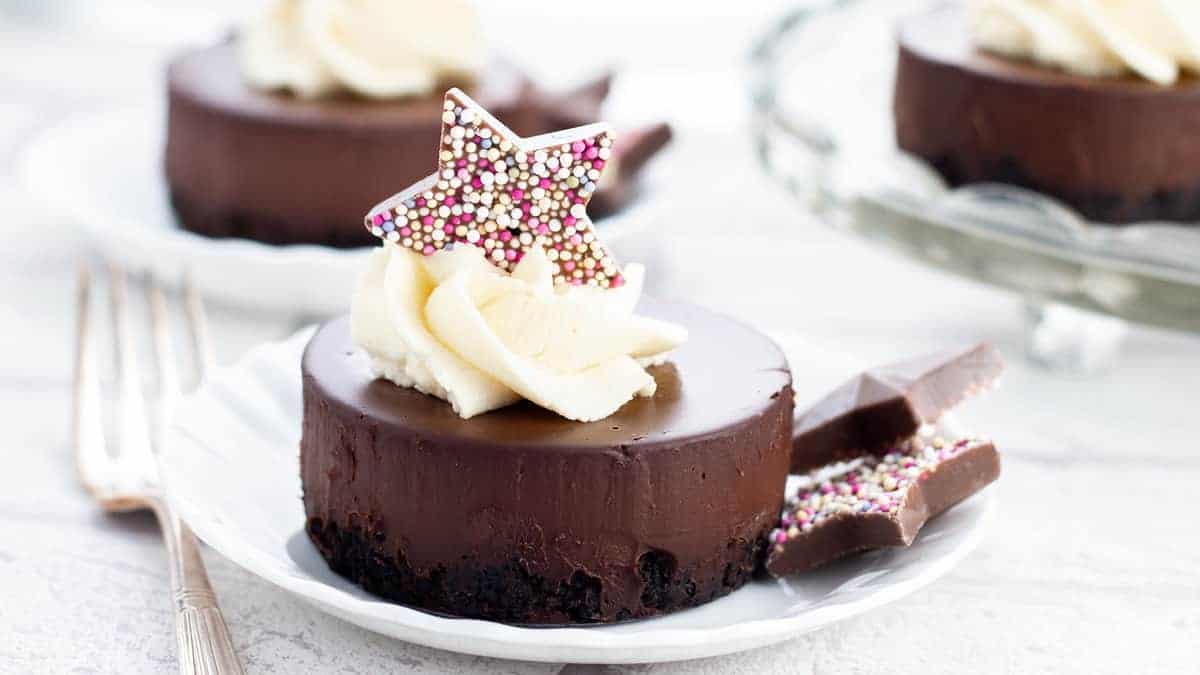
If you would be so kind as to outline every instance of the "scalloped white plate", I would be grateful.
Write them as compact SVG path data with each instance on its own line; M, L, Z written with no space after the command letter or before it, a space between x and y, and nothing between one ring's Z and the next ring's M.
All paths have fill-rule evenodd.
M251 351L238 365L224 369L181 408L161 455L162 473L172 501L200 537L237 564L331 614L381 634L437 648L486 656L548 662L623 663L678 660L730 653L779 642L874 609L905 596L945 574L976 546L994 509L994 490L985 491L930 522L911 548L874 552L838 563L812 573L778 581L756 581L716 602L661 618L616 625L572 628L521 628L491 622L439 617L375 598L330 571L304 534L298 461L301 406L300 356L312 329L306 330L283 342L264 345ZM850 373L845 355L819 354L811 349L791 349L791 366L800 374L801 402L818 398L825 387ZM796 345L798 340L781 339L783 345Z
M214 239L193 234L180 227L168 199L162 168L164 117L161 106L144 105L89 114L70 119L36 136L21 154L18 170L25 187L48 209L65 216L71 226L79 227L106 258L152 276L173 285L187 275L206 296L235 304L325 316L345 311L369 248L344 250L314 245L275 246L245 239ZM642 197L621 212L596 223L608 244L618 249L621 239L654 223L653 201Z

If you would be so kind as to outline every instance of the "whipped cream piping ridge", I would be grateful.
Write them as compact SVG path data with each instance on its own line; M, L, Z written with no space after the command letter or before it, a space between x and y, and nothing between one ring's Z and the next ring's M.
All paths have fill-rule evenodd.
M606 418L634 397L654 395L655 381L643 364L659 363L688 336L683 327L633 314L645 272L637 264L626 265L627 284L618 289L553 284L553 267L541 249L533 249L508 273L486 262L481 247L458 246L429 257L390 243L373 252L355 297L351 317L353 340L369 354L375 375L448 401L459 416L467 418L525 399L569 419L586 422Z

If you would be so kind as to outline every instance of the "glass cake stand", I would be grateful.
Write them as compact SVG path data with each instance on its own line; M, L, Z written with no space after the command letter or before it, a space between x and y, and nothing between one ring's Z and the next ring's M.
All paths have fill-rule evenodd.
M767 172L821 221L933 267L1020 293L1028 300L1028 348L1033 359L1055 368L1088 371L1108 363L1126 330L1125 320L1200 334L1200 224L1142 223L1119 227L1096 225L1052 198L1011 186L985 183L951 190L927 164L898 150L893 139L891 91L895 67L894 25L900 17L929 6L929 0L828 0L804 5L784 16L758 43L753 54L752 96L755 109L754 132L758 155Z

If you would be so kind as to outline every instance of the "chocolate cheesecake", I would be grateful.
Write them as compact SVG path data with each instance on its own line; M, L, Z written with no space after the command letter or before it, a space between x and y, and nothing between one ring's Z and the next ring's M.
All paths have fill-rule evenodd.
M360 227L362 205L376 203L393 192L396 186L412 183L427 175L437 155L443 89L425 96L390 100L369 100L345 93L331 98L303 99L285 92L262 91L247 84L239 69L236 43L229 42L184 53L168 67L168 110L165 167L171 201L184 229L212 237L240 237L276 244L310 243L341 247L368 246L375 240ZM471 82L447 82L470 89L472 95L522 135L535 135L592 121L609 89L606 77L566 96L549 96L509 65L499 61ZM671 131L663 124L628 133L625 142L618 141L618 176L596 194L591 213L598 218L617 210L637 194L630 180L643 163L668 142Z
M1028 188L1059 199L1094 221L1116 224L1147 220L1200 221L1200 81L1188 75L1168 87L1129 76L1117 77L1086 77L983 52L972 45L965 7L953 3L904 19L899 26L899 53L894 96L895 133L900 148L930 163L953 186L982 182L1001 182Z
M691 337L666 363L648 369L658 385L654 396L636 398L605 419L581 424L524 401L464 420L446 402L374 377L344 318L326 324L314 335L303 356L303 429L300 448L307 533L332 569L376 595L430 612L524 624L565 624L620 621L658 615L710 601L743 586L764 559L768 534L778 521L789 462L793 416L792 379L782 352L769 338L738 322L690 305L642 302L640 313L686 326Z

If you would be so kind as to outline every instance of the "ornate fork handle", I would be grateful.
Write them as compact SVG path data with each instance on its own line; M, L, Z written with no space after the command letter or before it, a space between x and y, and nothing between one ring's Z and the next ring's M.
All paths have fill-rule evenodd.
M240 675L244 672L236 656L227 626L218 605L203 564L197 540L186 524L181 521L170 506L161 500L155 500L153 507L167 545L170 570L171 589L174 595L179 668L184 675Z

